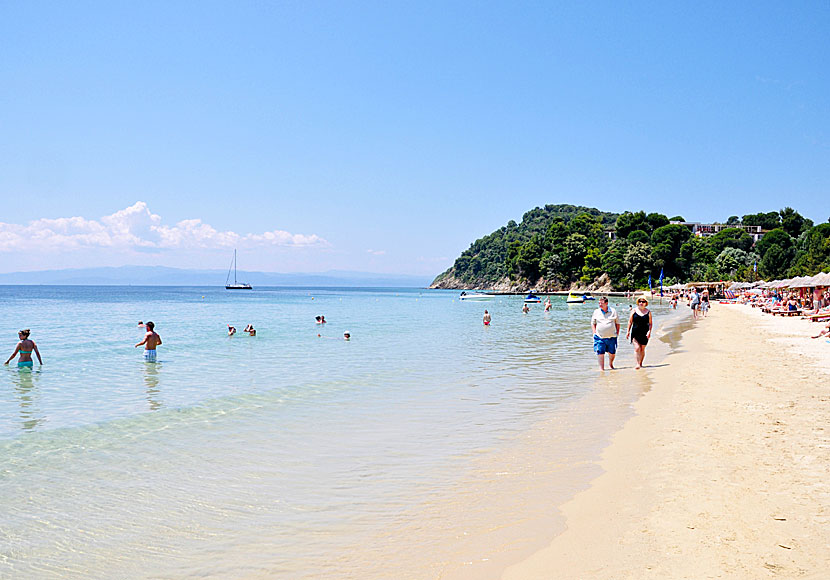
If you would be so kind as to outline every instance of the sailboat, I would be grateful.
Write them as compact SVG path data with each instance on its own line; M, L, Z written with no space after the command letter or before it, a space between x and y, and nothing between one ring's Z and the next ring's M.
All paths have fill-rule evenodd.
M250 284L237 282L237 252L235 248L233 260L226 279L226 283L225 288L229 290L252 290L252 286ZM233 285L229 283L231 269L233 270L234 276L234 280Z

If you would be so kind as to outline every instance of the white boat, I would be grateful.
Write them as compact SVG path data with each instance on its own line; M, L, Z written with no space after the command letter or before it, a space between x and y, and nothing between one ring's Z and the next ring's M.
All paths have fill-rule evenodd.
M465 293L467 292L462 292L459 299L463 301L480 301L489 300L493 299L496 295L477 292L470 294Z
M578 296L571 294L569 294L567 298L566 303L580 304L584 302L584 297L582 296Z
M226 278L226 283L225 288L229 290L252 290L252 286L247 283L241 283L237 281L237 261L236 256L237 252L234 249L234 256L228 274ZM229 282L231 269L233 270L234 276L234 280L232 284Z
M540 303L541 299L537 296L531 293L524 299L525 304L526 303Z

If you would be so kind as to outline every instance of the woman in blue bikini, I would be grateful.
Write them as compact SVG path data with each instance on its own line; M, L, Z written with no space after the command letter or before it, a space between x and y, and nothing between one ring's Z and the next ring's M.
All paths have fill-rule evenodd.
M7 365L19 353L18 368L29 368L33 367L32 352L36 354L38 361L42 365L42 359L35 342L29 339L30 329L25 329L18 332L20 340L11 356L7 360L4 364Z

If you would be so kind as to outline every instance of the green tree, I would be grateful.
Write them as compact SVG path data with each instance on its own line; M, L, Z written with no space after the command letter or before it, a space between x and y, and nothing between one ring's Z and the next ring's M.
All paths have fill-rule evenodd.
M744 230L740 228L726 228L709 238L708 242L717 256L723 249L729 247L738 248L745 251L749 251L753 243L752 237Z
M541 259L544 251L539 236L534 236L532 239L522 244L517 253L516 258L516 264L518 268L518 274L533 283L540 277L540 272L539 268Z
M593 247L604 246L606 237L602 225L598 219L586 213L581 213L572 219L568 224L568 232L571 234L580 234L586 237Z
M635 242L630 245L626 252L624 259L624 266L626 270L626 278L631 287L640 287L646 284L647 279L650 268L652 248L649 244L639 242Z
M767 230L771 230L780 227L780 217L779 212L766 212L768 213L748 214L743 216L742 221L743 225L752 226L761 226L762 229Z
M677 215L678 216L671 217L670 220L672 222L686 222L685 218L683 216Z
M650 213L646 216L646 220L649 226L649 230L646 232L650 234L654 231L659 228L669 224L669 219L664 214L656 213Z
M650 243L650 237L648 233L643 230L638 229L630 232L626 238L629 243Z
M812 221L803 217L796 211L790 207L786 207L780 211L781 221L781 228L793 237L797 237L803 232L807 230L813 226Z
M721 279L736 279L740 269L753 263L758 258L757 254L744 251L738 248L731 247L727 247L715 258L715 265Z
M756 244L756 250L762 258L770 246L776 245L783 249L788 250L792 248L794 244L792 237L782 228L776 228L765 234Z
M550 249L559 247L561 251L565 240L569 234L568 227L563 218L557 216L550 224L547 230L545 238L545 246Z
M553 281L564 282L566 277L563 275L562 268L562 260L560 256L551 252L545 252L543 255L539 265L540 273L545 279Z
M685 277L694 280L703 280L705 272L709 264L713 263L717 254L705 238L700 238L695 236L691 236L688 241L681 246L678 264Z
M803 246L796 258L795 263L789 271L789 275L814 275L821 271L826 271L830 270L830 223L822 223L810 229L803 237Z
M780 279L784 277L790 266L793 256L793 248L785 249L777 244L772 244L767 247L758 267L759 273L763 278L770 279Z
M620 287L625 283L626 270L624 261L628 248L628 242L619 238L611 243L602 258L602 268L604 272L608 274L614 287Z
M562 256L564 269L567 273L570 280L576 278L576 273L580 272L584 264L584 259L591 247L588 238L584 235L575 233L568 236L564 243L564 251Z
M678 260L681 248L688 240L691 236L691 232L688 227L677 224L669 224L656 229L651 236L651 243L654 249L653 252L655 271L663 267L665 276L681 276L683 272L682 269L682 263Z
M726 225L740 225L741 221L739 217L733 215L728 218L726 222Z
M595 247L588 250L584 260L584 264L582 268L582 274L580 281L587 284L592 282L602 274L602 252L600 248Z
M639 211L635 213L629 212L625 212L618 217L616 223L616 233L618 238L627 238L630 233L635 230L642 230L650 235L650 227L645 212Z

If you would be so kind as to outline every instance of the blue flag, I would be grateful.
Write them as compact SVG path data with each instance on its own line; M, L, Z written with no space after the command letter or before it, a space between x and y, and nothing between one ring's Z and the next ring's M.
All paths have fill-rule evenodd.
M664 275L663 268L661 268L661 271L659 279L660 285L660 295L662 298L663 294L663 279Z
M648 285L651 290L652 287L652 278L651 274L649 274Z
M757 272L757 259L754 263L753 271L756 272Z

